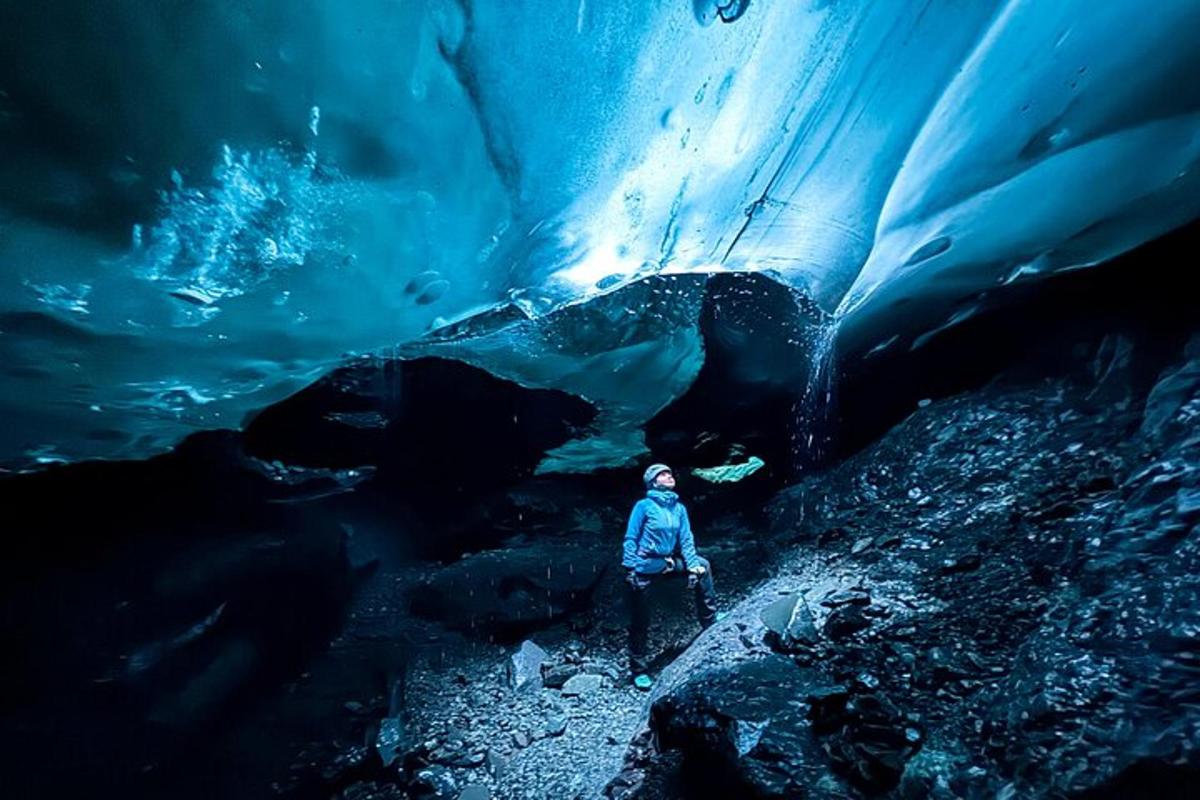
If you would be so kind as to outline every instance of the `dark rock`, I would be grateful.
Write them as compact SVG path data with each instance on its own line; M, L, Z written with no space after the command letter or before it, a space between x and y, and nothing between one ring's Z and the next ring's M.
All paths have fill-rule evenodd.
M388 783L369 781L361 781L348 786L337 795L338 800L408 800L410 795L394 783Z
M412 360L366 359L335 371L298 393L258 414L245 428L246 451L259 458L309 466L332 467L379 466L377 479L418 501L432 501L461 486L462 464L471 464L472 490L503 486L529 475L546 451L567 441L596 414L588 403L559 391L527 389L460 362L436 358L420 358ZM344 419L384 419L387 425L380 431L378 423L365 427L345 424Z
M826 733L839 728L846 719L846 708L850 695L846 687L839 685L817 688L810 692L807 697L809 708L808 715L813 724L814 733Z
M932 647L927 654L927 662L933 685L938 685L970 677L977 672L967 664L966 660L955 655L950 649L943 647Z
M396 717L389 717L381 720L375 740L375 747L385 767L391 764L410 746L410 740L402 720Z
M486 755L482 752L463 749L435 751L430 757L431 761L453 767L466 768L475 768L481 766L485 763Z
M550 688L561 689L568 680L580 672L580 666L575 664L556 664L545 666L543 670L543 683L545 687Z
M1150 392L1145 402L1140 434L1153 438L1162 437L1169 429L1183 407L1200 394L1200 357L1195 357L1180 366L1165 372ZM1196 337L1189 345L1190 349L1200 355L1200 337Z
M371 749L361 746L354 746L341 751L320 768L320 776L324 784L328 786L342 785L358 777L362 777L370 773L379 763Z
M826 637L836 640L841 640L870 627L870 620L865 616L861 607L856 605L845 605L833 610L826 619L823 631Z
M873 542L874 546L880 548L888 548L896 546L903 542L903 536L898 533L893 532L889 532L880 535L875 538Z
M818 640L818 634L809 608L801 594L783 596L762 610L760 617L772 636L774 643L784 650L790 650L798 647L812 645Z

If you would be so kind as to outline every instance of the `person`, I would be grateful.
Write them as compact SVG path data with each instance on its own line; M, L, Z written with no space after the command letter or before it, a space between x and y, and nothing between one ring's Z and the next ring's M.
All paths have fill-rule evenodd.
M651 586L661 578L687 576L687 587L694 592L697 615L702 628L710 627L717 619L716 598L710 562L697 554L687 510L675 492L676 482L671 469L663 464L654 464L645 471L643 478L647 493L632 509L624 536L622 564L625 569L630 601L629 647L630 669L635 685L644 690L652 683L647 675L647 644L650 610L648 597Z

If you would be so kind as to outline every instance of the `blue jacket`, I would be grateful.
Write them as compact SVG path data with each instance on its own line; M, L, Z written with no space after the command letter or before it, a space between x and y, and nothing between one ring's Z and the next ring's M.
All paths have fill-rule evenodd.
M628 522L624 540L622 565L626 568L647 574L662 572L665 567L665 558L681 555L687 568L691 568L699 564L687 511L675 492L653 489L647 492L647 496L634 505Z

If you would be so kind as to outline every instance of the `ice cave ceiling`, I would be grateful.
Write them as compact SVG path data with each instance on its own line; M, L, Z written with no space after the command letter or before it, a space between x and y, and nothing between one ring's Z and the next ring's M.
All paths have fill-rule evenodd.
M525 382L575 391L622 416L620 438L686 387L703 355L693 333L703 281L680 280L676 289L638 287L652 273L765 272L829 314L845 354L920 345L930 333L968 318L1007 286L1094 264L1200 216L1196 164L1200 143L1200 4L1009 0L674 0L650 4L623 1L377 0L178 3L0 2L0 380L0 464L12 468L86 457L140 456L161 450L196 428L236 426L246 413L301 388L350 353L428 350L427 331L511 303L517 327L453 345L458 355Z

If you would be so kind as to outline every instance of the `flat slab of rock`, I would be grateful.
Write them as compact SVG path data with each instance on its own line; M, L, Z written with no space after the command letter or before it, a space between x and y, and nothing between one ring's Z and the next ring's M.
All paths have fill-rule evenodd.
M572 677L565 682L562 687L562 692L564 696L581 696L590 694L600 689L602 684L602 676L597 674L579 674Z

